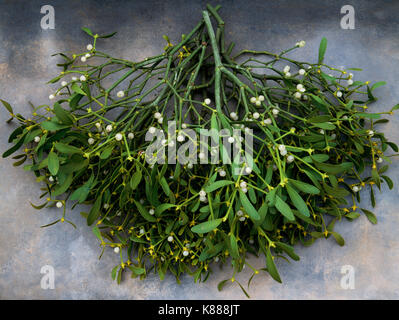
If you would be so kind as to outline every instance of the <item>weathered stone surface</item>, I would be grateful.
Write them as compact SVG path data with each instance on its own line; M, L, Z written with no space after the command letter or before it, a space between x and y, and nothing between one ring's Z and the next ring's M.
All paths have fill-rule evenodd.
M100 250L96 239L77 210L68 213L69 218L79 227L76 231L67 223L44 229L39 228L60 216L58 209L35 211L28 202L39 203L40 188L31 173L12 166L9 160L0 159L0 299L238 299L245 298L238 287L231 286L218 293L216 284L226 277L226 271L220 272L218 268L206 283L198 285L188 276L178 286L170 275L161 283L155 274L144 281L127 279L119 286L110 279L110 270L119 260L110 248L99 262ZM176 43L182 33L187 33L201 16L201 10L206 4L202 1L102 1L53 0L51 4L55 7L56 25L55 30L41 30L40 25L42 1L0 1L0 98L9 101L18 112L25 114L30 112L28 101L38 104L45 103L52 89L44 83L58 73L56 66L57 59L49 55L66 50L77 52L83 51L90 40L80 29L84 25L99 33L119 31L113 39L101 41L99 45L103 50L125 58L138 60L161 51L164 45L162 34L166 34ZM236 50L246 48L275 51L288 48L299 40L305 40L308 44L294 55L300 59L316 61L319 42L323 35L328 38L327 63L340 66L364 68L364 72L354 74L360 80L387 81L387 85L377 90L379 101L370 107L374 111L386 110L398 102L399 46L397 39L399 2L351 1L356 11L356 30L344 30L340 28L340 4L335 1L220 1L223 7L221 12L226 22L227 39L237 42ZM333 240L319 241L311 248L296 247L302 261L289 264L278 260L278 266L284 282L281 286L266 275L259 275L248 292L256 299L399 299L399 241L397 234L399 219L397 203L398 188L390 192L384 184L382 195L377 195L378 207L374 210L380 222L373 227L363 215L358 221L338 223L336 227L346 240L346 247L340 248ZM341 267L350 264L356 269L356 290L344 290L340 287ZM47 264L55 268L55 290L44 290L40 288L41 267ZM7 138L14 126L4 124L8 113L0 111L0 152L8 148ZM383 129L390 139L398 141L399 120L396 115ZM394 159L389 174L398 187L399 163ZM264 259L252 259L253 266L263 267ZM244 283L250 276L249 272L243 272L240 277ZM370 207L366 200L364 207Z

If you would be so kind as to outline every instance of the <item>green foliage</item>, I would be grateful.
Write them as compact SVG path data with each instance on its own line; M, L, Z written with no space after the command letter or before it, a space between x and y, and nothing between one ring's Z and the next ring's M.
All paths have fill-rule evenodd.
M233 276L218 285L220 291L228 282L235 283L248 295L235 277L247 264L254 272L250 280L260 273L246 261L248 253L265 255L265 270L278 282L282 281L277 269L279 256L299 260L293 249L296 243L308 245L320 238L334 238L339 245L344 245L344 238L333 230L335 223L343 217L352 221L360 216L356 209L363 193L360 189L369 189L372 207L376 206L374 188L393 187L392 179L385 175L389 165L380 165L381 160L390 164L389 148L397 153L398 145L387 140L383 132L377 131L379 125L388 122L384 116L399 108L395 106L388 112L369 113L365 106L376 100L372 92L385 83L381 81L369 86L368 82L357 81L347 85L352 76L346 71L323 64L328 40L321 39L317 63L299 62L285 56L300 45L276 54L265 51L243 50L233 57L230 52L235 44L224 44L224 24L216 9L208 6L197 26L178 43L174 44L165 36L167 44L162 54L136 62L116 58L97 50L97 39L111 37L115 33L99 36L87 28L81 28L93 41L92 47L78 55L57 54L63 60L62 73L49 82L67 81L54 94L56 103L34 107L32 117L27 119L15 113L8 102L0 100L6 111L20 124L9 137L12 147L3 153L3 157L9 156L24 146L23 153L14 157L16 167L30 160L23 168L34 172L39 182L46 184L47 202L32 206L36 209L53 206L62 199L62 217L50 224L67 221L65 203L91 205L89 213L82 213L103 247L121 248L118 264L110 274L119 284L125 271L130 269L132 277L144 278L151 272L157 272L162 280L168 271L178 279L187 272L196 282L208 280L213 262L233 264ZM253 129L254 147L252 170L249 174L242 174L245 166L222 163L222 158L227 152L218 136L212 131L210 135L219 147L220 161L214 164L148 164L145 151L149 144L144 137L150 127L160 129L174 138L185 125L190 129L239 130L244 134L248 128ZM368 209L361 209L372 224L377 222L376 216ZM177 132L168 132L168 120L177 120ZM291 77L282 71L281 61L291 67ZM87 55L91 65L79 63L81 57ZM216 32L210 17L218 21Z

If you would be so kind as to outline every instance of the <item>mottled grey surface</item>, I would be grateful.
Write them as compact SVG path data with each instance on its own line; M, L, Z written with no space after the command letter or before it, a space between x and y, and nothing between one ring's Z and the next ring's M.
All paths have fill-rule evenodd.
M35 181L33 174L14 167L9 160L0 159L0 299L240 299L245 297L236 286L230 286L220 293L216 287L217 283L228 276L217 268L207 283L194 284L191 277L184 277L181 285L177 285L172 277L168 277L162 282L154 275L143 281L127 279L119 286L110 280L110 270L119 260L110 248L99 261L100 250L96 239L77 210L69 213L69 217L78 227L77 231L66 223L43 229L38 227L54 220L61 213L55 209L35 211L28 202L39 203L40 187ZM54 53L67 50L82 52L90 39L79 28L85 25L99 34L118 30L117 36L110 40L100 42L100 47L114 55L136 60L159 53L165 44L160 35L167 34L175 42L195 25L205 5L204 1L22 1L0 0L0 97L10 102L18 112L25 114L30 112L27 100L37 105L45 102L52 89L44 83L57 74L56 59L49 56ZM399 101L397 78L399 72L398 1L350 1L356 11L356 30L344 30L340 28L340 8L347 2L335 1L225 1L219 2L224 6L220 12L225 19L228 40L234 40L240 48L264 49L278 51L290 47L299 40L306 40L306 47L296 51L296 57L308 60L316 60L318 46L322 36L328 37L327 63L340 66L364 68L364 72L354 74L356 79L388 82L376 92L380 100L371 107L373 111L386 110ZM277 261L284 284L278 284L265 275L258 276L248 291L254 299L399 299L399 240L397 236L399 218L397 206L398 190L389 191L384 184L382 195L377 196L378 205L375 211L380 222L373 227L364 216L352 223L344 222L337 224L336 229L346 239L346 246L342 248L335 244L334 240L320 241L310 248L296 247L302 261L289 264L284 261ZM40 6L48 3L56 8L56 30L41 30L40 25ZM343 290L340 286L342 265L351 265L356 269L355 290ZM47 264L55 267L55 290L44 290L40 288L41 267ZM7 138L14 125L5 125L8 114L2 110L0 114L0 152L8 148ZM383 128L388 138L399 141L397 131L399 120L396 116ZM389 173L394 182L398 186L398 163L395 159ZM255 266L263 267L264 259L252 259ZM238 279L245 283L250 272L243 272Z

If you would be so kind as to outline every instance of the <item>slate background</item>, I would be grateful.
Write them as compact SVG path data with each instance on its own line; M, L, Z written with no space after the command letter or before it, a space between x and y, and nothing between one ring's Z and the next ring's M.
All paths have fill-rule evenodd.
M170 276L161 283L155 274L144 281L126 279L119 287L110 278L110 270L119 260L110 249L98 260L100 252L97 241L79 214L77 209L68 215L78 226L77 231L65 223L44 229L38 227L54 220L60 214L56 209L36 211L29 205L29 201L36 203L41 192L32 174L12 166L11 162L0 158L0 299L246 299L239 289L233 285L218 293L216 283L226 278L225 272L215 268L215 272L206 283L195 285L191 277L184 277L180 286ZM56 58L50 57L52 53L68 50L82 52L90 39L79 28L85 25L100 34L118 30L115 38L99 43L103 50L118 56L136 60L159 53L165 45L161 35L166 33L175 43L182 33L188 33L201 17L201 11L206 5L206 1L89 1L41 1L1 0L0 5L0 97L13 105L16 111L25 114L30 112L28 100L36 104L46 103L52 89L44 83L57 74ZM398 23L399 1L265 1L235 1L223 0L211 4L223 4L220 12L226 23L227 40L234 40L240 48L264 49L276 52L289 47L299 40L306 40L306 47L296 51L295 56L304 60L316 60L319 42L323 36L328 38L326 62L332 65L363 68L364 72L355 72L356 79L388 82L376 92L380 100L370 108L374 111L387 110L399 101L397 82L399 51ZM363 215L354 223L344 222L337 224L337 229L345 238L346 246L341 248L331 240L318 242L310 248L296 247L302 261L289 264L279 260L278 265L284 284L278 284L267 276L259 276L248 291L254 299L398 299L399 261L397 232L399 219L397 206L398 188L390 191L384 185L383 193L377 196L378 205L375 211L379 220L378 225L372 226ZM353 5L356 12L356 30L342 30L340 26L340 8L347 3ZM40 289L40 268L47 263L55 268L55 290ZM40 8L46 4L55 6L56 30L42 30ZM340 287L341 267L348 264L355 268L356 286L355 290L344 290ZM8 114L2 110L0 114L0 149L3 153L8 147L7 139L14 125L5 124ZM398 141L398 117L394 116L383 129L388 138ZM389 173L394 183L398 185L399 162L395 159ZM251 259L255 266L262 267L264 259ZM245 272L239 278L244 284L251 274Z

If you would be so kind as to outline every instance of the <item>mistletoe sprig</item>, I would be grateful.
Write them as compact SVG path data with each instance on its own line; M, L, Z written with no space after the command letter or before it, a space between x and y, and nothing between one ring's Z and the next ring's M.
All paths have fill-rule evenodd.
M317 62L312 63L294 60L287 55L306 44L303 40L279 54L263 51L243 50L233 56L234 43L225 44L224 23L218 13L219 6L214 8L208 5L200 22L175 45L165 36L167 43L162 54L137 62L116 58L97 49L97 41L115 34L100 36L86 28L82 28L93 40L85 52L78 54L60 53L62 72L48 83L62 85L49 97L51 103L34 107L30 119L14 113L9 103L1 100L11 115L19 124L8 139L15 145L4 153L3 157L9 156L24 146L23 153L13 157L16 167L29 160L23 169L35 172L38 182L46 183L42 197L45 203L31 206L37 209L54 206L62 210L60 217L50 225L60 222L69 222L65 204L91 204L90 212L83 214L103 248L112 247L121 259L112 271L112 277L120 283L123 271L130 270L132 277L144 278L153 270L163 279L168 271L178 279L185 273L192 275L195 281L206 281L211 274L211 263L232 263L232 276L219 284L219 290L230 281L236 283L246 292L235 276L246 266L254 271L248 283L260 272L268 272L276 281L282 282L274 261L278 257L299 260L292 246L299 242L308 246L319 238L334 238L339 245L344 245L344 238L334 230L335 223L343 219L351 221L359 217L358 207L362 190L368 189L373 207L375 203L374 193L384 182L392 189L393 183L385 173L391 160L385 153L389 147L397 153L398 147L377 130L379 125L388 122L382 115L391 115L398 105L387 112L368 113L368 106L376 100L372 92L385 82L354 81L353 68L345 70L328 66L323 62L328 40L322 38ZM197 164L192 160L184 164L148 163L145 151L152 143L144 138L147 133L161 132L168 136L161 142L164 147L180 145L189 139L186 128L198 132L202 129L227 130L227 143L236 144L242 138L234 135L235 130L252 135L253 141L252 158L239 165L223 163ZM259 270L250 265L246 259L248 254L265 255L265 267ZM205 144L206 150L214 154L226 154L220 137L216 137L218 149ZM372 223L376 223L376 216L368 210L359 208ZM177 124L172 132L167 124L170 120Z

